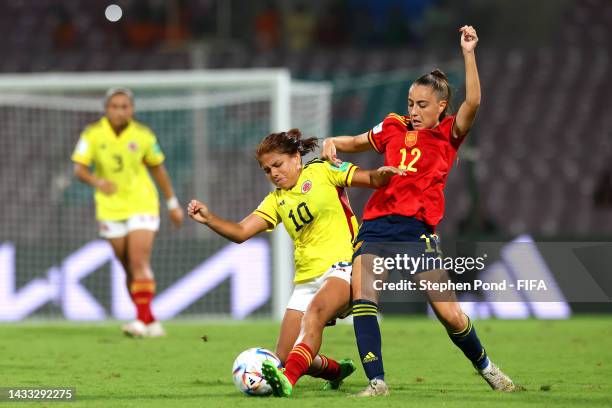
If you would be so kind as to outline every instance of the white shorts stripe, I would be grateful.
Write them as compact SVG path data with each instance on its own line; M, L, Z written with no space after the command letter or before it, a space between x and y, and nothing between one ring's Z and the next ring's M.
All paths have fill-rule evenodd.
M110 239L123 237L128 235L128 233L137 230L141 230L158 231L160 223L160 217L155 215L140 214L132 216L128 219L123 221L107 220L99 220L99 235L103 238Z

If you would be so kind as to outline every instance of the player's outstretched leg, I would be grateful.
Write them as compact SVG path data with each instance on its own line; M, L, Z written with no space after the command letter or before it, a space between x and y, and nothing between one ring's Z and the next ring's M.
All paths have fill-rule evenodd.
M377 304L368 300L362 299L358 299L353 302L353 318L354 330L359 353L364 370L369 380L368 386L362 391L354 396L360 397L379 396L384 396L389 395L389 391L384 379L384 372L381 348L381 335L377 317L378 311Z
M464 314L458 302L454 291L450 290L442 292L429 292L428 295L430 304L439 321L444 325L452 342L461 350L474 367L494 390L501 391L514 391L515 387L511 379L489 360L488 356L477 335L476 330L469 317ZM419 275L420 279L437 282L449 279L446 270L431 270Z
M293 386L281 370L280 370L271 362L266 360L262 364L262 373L266 381L272 389L274 396L279 397L288 397L292 395Z
M129 285L129 291L137 312L137 320L124 326L124 333L136 337L160 337L166 334L160 322L156 320L151 307L153 299L155 295L156 284L150 264L150 259L155 233L154 231L144 230L137 229L129 232L127 242L127 257L129 265L130 274ZM145 330L141 331L144 323Z
M464 354L472 363L486 382L496 391L510 392L515 390L515 386L511 379L505 374L494 364L490 360L477 335L476 330L468 316L464 314L465 318L465 329L455 332L448 330L449 337L454 344L461 349Z
M344 379L351 375L356 369L354 362L350 359L342 359L337 362L339 372L335 378L329 378L325 384L323 388L324 391L331 390L338 390L342 384Z
M309 372L321 346L324 327L329 320L337 316L338 312L345 309L350 297L350 285L348 281L349 276L346 270L348 265L333 265L331 276L327 277L309 304L301 322L301 332L296 343L289 354L285 362L285 368L284 372L268 367L263 372L264 376L273 388L277 396L288 396L291 392L293 387L301 377ZM325 367L321 374L325 374L327 378L336 380L342 375L339 364L334 361L323 356L318 358L318 362L325 362ZM320 363L311 368L315 370L322 368Z

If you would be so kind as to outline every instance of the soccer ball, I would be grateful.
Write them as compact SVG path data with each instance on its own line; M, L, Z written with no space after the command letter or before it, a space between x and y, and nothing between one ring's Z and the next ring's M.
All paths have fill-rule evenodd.
M251 348L240 353L234 362L232 371L234 384L242 392L250 396L263 396L271 394L272 390L265 380L262 374L262 362L266 360L272 361L278 368L282 367L281 362L275 354L268 350L263 348Z

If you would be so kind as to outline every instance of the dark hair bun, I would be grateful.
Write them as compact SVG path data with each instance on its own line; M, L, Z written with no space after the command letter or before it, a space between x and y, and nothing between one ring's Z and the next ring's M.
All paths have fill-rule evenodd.
M295 128L288 130L287 134L290 138L294 138L297 140L299 140L300 139L302 135L300 130L296 128Z
M430 72L431 75L444 80L447 81L448 81L448 77L447 76L444 72L437 68Z

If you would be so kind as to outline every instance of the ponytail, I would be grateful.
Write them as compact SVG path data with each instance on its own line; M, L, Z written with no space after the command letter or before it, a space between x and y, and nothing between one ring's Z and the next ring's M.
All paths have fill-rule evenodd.
M262 140L256 149L255 155L258 159L262 155L274 151L284 154L293 155L297 153L303 156L308 153L313 151L317 146L317 139L314 137L302 139L302 135L299 129L295 128L286 132L274 133L270 134Z

